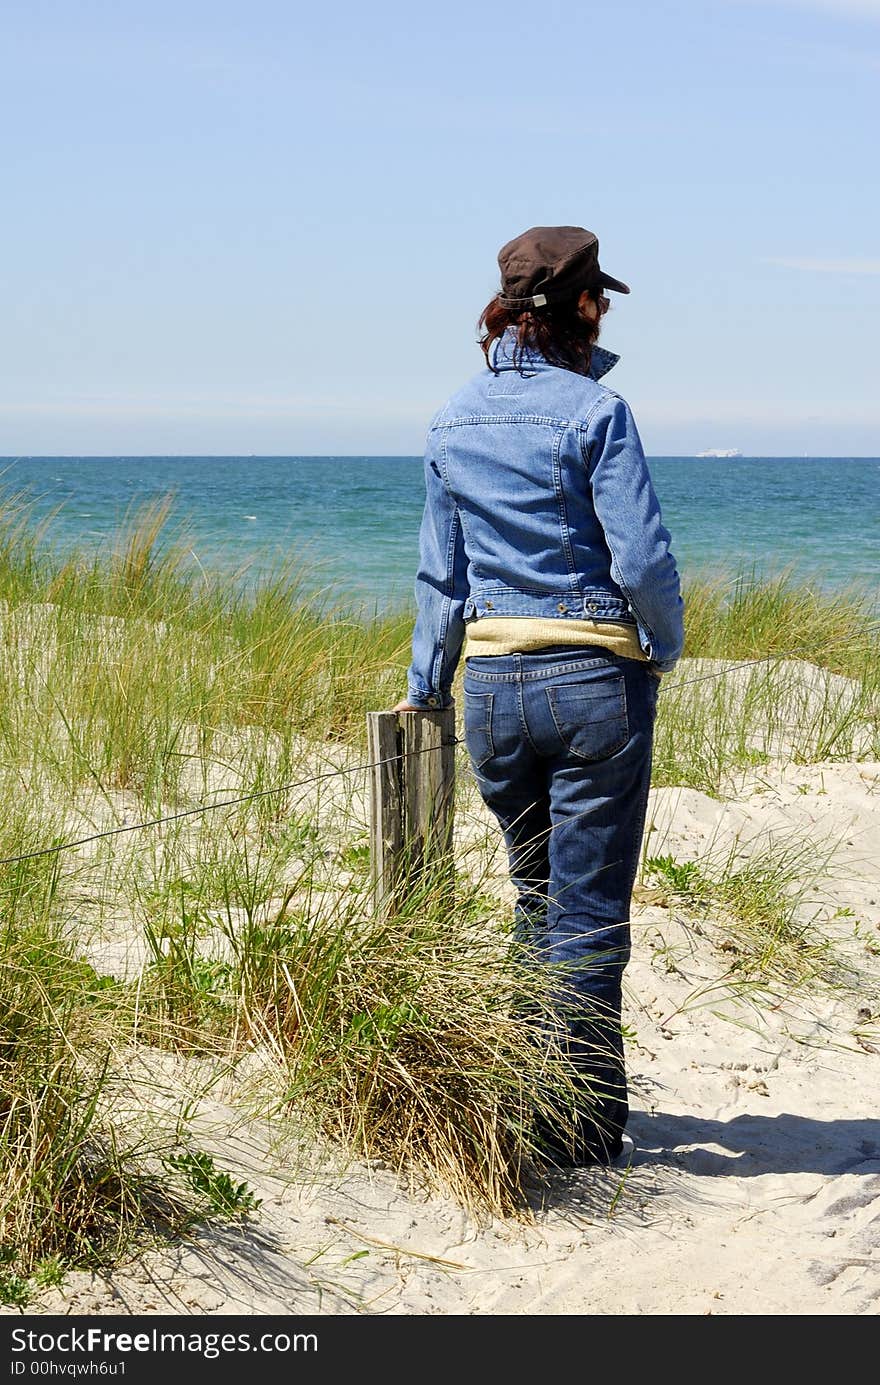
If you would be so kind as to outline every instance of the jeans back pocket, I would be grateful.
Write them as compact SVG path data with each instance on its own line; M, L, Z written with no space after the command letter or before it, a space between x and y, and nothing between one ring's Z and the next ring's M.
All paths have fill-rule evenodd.
M493 693L475 693L465 689L464 719L466 744L469 756L475 768L482 766L494 753L494 747L492 731L492 715Z
M630 738L624 675L616 668L596 670L594 676L585 681L560 683L549 686L546 691L550 712L558 734L566 749L579 758L590 762L608 758L622 748Z

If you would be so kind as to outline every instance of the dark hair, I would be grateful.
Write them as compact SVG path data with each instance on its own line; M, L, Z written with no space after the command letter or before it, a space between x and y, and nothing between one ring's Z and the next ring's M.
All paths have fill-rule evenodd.
M589 374L592 348L599 336L603 312L600 301L603 297L601 287L587 289L592 299L600 304L600 311L595 320L582 317L578 310L579 295L535 311L503 307L497 295L485 307L478 321L479 343L490 368L495 369L490 362L490 349L510 325L517 329L517 340L513 355L514 366L520 369L525 349L533 348L550 362L581 374Z

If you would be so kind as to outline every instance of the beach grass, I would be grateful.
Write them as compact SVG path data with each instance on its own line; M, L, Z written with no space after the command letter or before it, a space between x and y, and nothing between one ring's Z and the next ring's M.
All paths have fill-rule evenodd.
M669 855L648 856L644 863L644 875L664 887L665 903L686 911L692 925L697 925L724 957L726 971L740 983L766 983L792 991L822 984L837 984L840 979L839 964L830 943L817 928L808 906L828 872L830 855L814 839L766 837L755 848L744 852L739 842L708 850L698 859L678 860Z
M243 858L236 879L227 875L221 902L206 889L204 915L214 921L207 931L199 930L194 902L181 903L178 927L151 941L149 962L138 980L138 1039L182 1051L225 1051L232 1066L255 1049L272 1056L276 1077L263 1088L262 1111L273 1120L293 1118L310 1131L320 1148L380 1162L414 1185L445 1190L478 1215L522 1212L522 1167L540 1167L541 1154L533 1132L534 1117L574 1108L573 1074L565 1060L534 1043L534 1025L549 1016L547 977L517 964L507 940L503 911L462 876L451 901L447 872L412 879L396 912L376 910L369 879L363 872L351 872L342 886L320 851L285 885L281 861L277 880L266 879L257 899Z
M0 1301L23 1309L39 1289L58 1282L69 1266L110 1266L140 1241L177 1236L206 1218L251 1210L245 1194L215 1169L213 1184L205 1182L203 1164L210 1157L187 1142L186 1101L144 1082L133 1100L122 1057L124 988L84 959L67 925L70 907L59 856L49 855L0 868ZM146 1100L148 1084L162 1100L162 1119ZM0 847L6 853L22 836L1 832ZM193 1182L193 1168L202 1170L202 1184Z
M540 1166L529 1113L571 1106L571 1072L532 1039L547 979L511 964L507 916L489 885L489 841L475 869L459 873L454 905L439 881L416 880L393 918L374 907L367 872L365 712L391 707L404 691L412 616L334 604L314 594L308 572L291 565L258 582L204 573L194 582L165 502L135 513L103 554L54 556L19 506L0 514L0 856L0 896L10 1035L4 1058L4 1143L17 1283L92 1255L110 1228L185 1224L204 1189L229 1192L195 1150L143 1156L143 1141L119 1141L104 1100L126 1046L208 1059L235 1074L255 1051L269 1057L261 1100L275 1120L299 1122L329 1147L384 1162L409 1180L446 1188L476 1212L521 1211L523 1170ZM821 591L786 575L693 580L687 587L688 656L660 688L654 782L722 795L736 774L770 763L880 757L880 679L871 593ZM698 914L709 900L738 924L738 970L801 980L824 965L790 907L804 861L775 857L718 869L672 861ZM36 1158L48 1145L57 1151L56 1172Z

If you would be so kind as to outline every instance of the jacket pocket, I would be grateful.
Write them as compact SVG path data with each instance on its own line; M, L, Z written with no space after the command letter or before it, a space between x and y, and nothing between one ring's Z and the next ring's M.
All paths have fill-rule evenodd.
M493 693L475 693L465 690L464 722L465 726L465 737L468 753L474 767L478 769L494 754L494 747L492 731L492 715Z
M611 756L625 745L630 737L624 675L616 668L596 669L596 676L588 681L555 684L545 689L552 718L561 741L572 754L585 761L601 761Z

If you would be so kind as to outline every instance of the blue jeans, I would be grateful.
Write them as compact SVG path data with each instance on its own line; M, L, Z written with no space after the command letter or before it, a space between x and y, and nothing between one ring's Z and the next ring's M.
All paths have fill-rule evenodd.
M507 844L511 875L517 890L516 930L531 954L553 965L557 981L552 1000L557 1022L555 1039L563 1044L577 1072L580 1093L573 1140L559 1133L572 1123L538 1130L549 1158L566 1165L608 1161L618 1155L629 1109L620 1021L622 976L630 954L629 907L645 824L659 680L646 665L597 647L558 647L530 654L468 658L464 676L466 744L482 797L499 821Z

